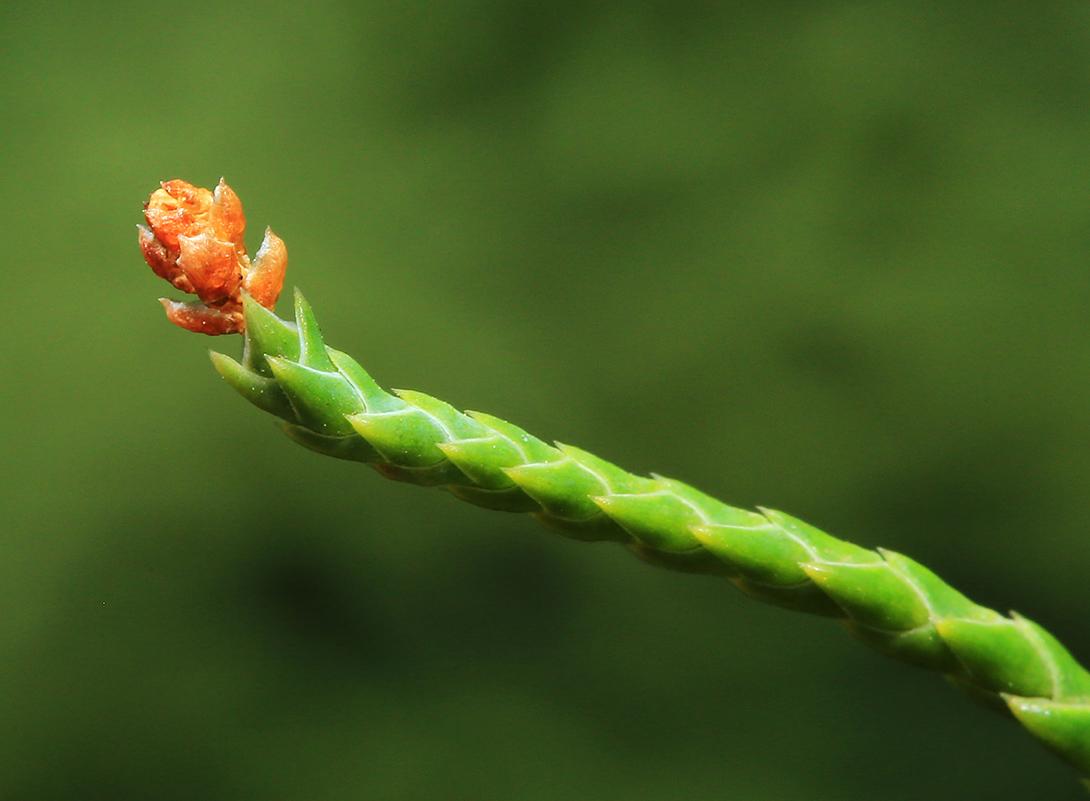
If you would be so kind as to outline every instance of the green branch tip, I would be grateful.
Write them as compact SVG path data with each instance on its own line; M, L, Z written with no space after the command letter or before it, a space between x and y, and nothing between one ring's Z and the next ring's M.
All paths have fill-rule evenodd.
M943 674L953 686L977 702L1011 716L1044 745L1084 773L1090 773L1090 675L1043 627L1017 614L1008 617L974 603L922 565L896 552L866 549L838 539L784 513L765 509L755 512L734 508L675 479L637 476L576 447L545 442L494 416L462 411L423 393L405 390L386 392L349 356L326 346L311 307L297 290L293 324L244 295L245 341L241 362L215 351L210 355L218 373L250 403L281 419L285 433L294 441L318 453L369 464L389 479L436 487L486 509L530 514L548 529L577 540L618 542L649 563L675 570L724 576L749 597L790 609L839 619L852 636L884 655Z

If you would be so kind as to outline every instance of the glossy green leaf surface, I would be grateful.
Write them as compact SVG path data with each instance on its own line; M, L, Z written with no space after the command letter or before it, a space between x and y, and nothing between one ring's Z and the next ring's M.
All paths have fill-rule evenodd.
M246 400L285 419L291 439L322 453L367 462L389 478L441 488L485 508L529 513L548 528L575 539L619 541L650 563L676 570L723 575L749 597L793 609L840 619L857 639L894 658L943 673L952 685L977 702L1002 710L1009 708L1030 733L1077 768L1090 773L1090 676L1050 634L1021 616L1007 617L973 603L918 563L893 552L868 550L838 539L782 512L737 510L674 479L636 476L588 452L566 445L549 446L513 425L483 414L465 415L443 401L413 390L385 394L357 362L326 347L310 305L297 293L294 326L249 303L246 310L253 325L245 347L245 366L213 353L215 367Z

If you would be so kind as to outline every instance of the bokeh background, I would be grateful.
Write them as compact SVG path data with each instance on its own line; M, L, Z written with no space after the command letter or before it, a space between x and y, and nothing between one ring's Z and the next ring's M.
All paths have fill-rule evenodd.
M210 187L223 174L245 201L252 248L268 223L289 243L289 279L311 299L330 343L353 354L386 386L415 388L593 451L635 471L673 475L738 505L779 507L843 537L912 554L981 602L1035 617L1088 659L1086 575L1090 562L1090 9L1085 2L699 2L528 2L86 3L41 1L0 3L0 426L0 799L36 799L836 799L1084 798L1071 771L1012 724L969 703L933 675L886 660L856 644L833 624L747 601L726 582L650 569L619 548L565 541L518 517L486 512L297 448L218 379L205 356L208 345L235 354L238 338L205 339L169 326L154 298L174 293L142 264L134 237L142 203L160 180L179 177Z

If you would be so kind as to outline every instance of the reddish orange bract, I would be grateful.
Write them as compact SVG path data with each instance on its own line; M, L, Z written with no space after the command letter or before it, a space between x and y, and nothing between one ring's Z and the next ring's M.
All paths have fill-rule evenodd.
M245 221L241 201L222 179L213 192L178 179L162 183L145 205L144 215L149 227L139 226L139 241L145 260L156 274L184 292L196 295L199 300L187 303L160 298L169 319L186 330L213 335L241 332L244 328L242 292L247 292L264 307L273 308L283 285L287 262L286 248L282 240L267 228L262 244L253 260L248 257L243 240Z

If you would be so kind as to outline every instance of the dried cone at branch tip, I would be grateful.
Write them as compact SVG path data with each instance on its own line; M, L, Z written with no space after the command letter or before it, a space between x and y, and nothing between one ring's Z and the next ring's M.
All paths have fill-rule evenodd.
M199 300L186 303L161 298L169 320L192 332L215 335L241 332L244 327L242 292L247 292L264 307L272 309L282 289L287 262L286 248L282 240L266 228L262 244L253 260L248 257L243 240L245 221L241 201L222 179L213 192L180 180L164 181L145 204L144 215L149 227L139 226L139 241L145 260L156 274L184 292L196 295Z

